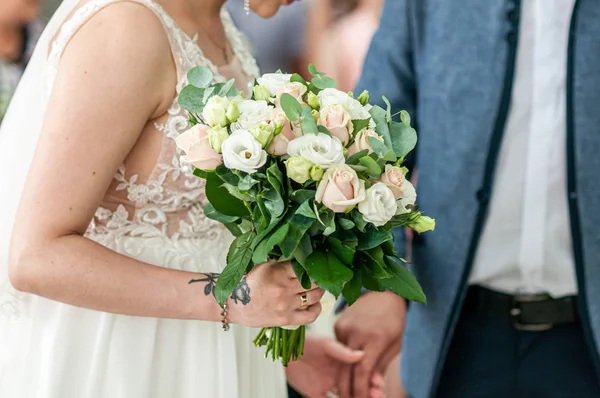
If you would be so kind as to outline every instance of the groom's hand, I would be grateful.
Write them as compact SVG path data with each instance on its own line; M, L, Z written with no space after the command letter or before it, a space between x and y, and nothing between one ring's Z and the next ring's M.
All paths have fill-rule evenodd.
M390 292L370 292L364 294L357 302L342 312L335 325L336 338L342 343L355 350L361 350L365 352L363 360L354 366L346 365L342 371L339 383L339 398L365 398L369 396L370 380L375 372L383 373L388 364L398 355L401 345L405 322L406 304L405 300Z

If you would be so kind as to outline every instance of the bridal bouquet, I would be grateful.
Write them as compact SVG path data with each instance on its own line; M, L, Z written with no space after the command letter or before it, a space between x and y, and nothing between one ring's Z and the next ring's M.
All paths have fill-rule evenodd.
M204 210L206 216L225 225L236 238L229 250L226 267L218 279L214 292L219 305L223 305L246 273L270 259L291 261L295 272L303 287L309 290L312 282L337 297L342 293L350 305L358 299L363 288L375 291L390 291L409 300L425 302L426 298L419 284L396 255L391 228L408 227L419 233L434 229L435 221L415 209L416 194L413 186L405 177L407 169L402 167L403 159L416 145L417 137L406 111L392 115L388 100L388 109L369 105L369 94L365 91L357 97L335 89L335 82L311 66L312 81L307 82L298 74L266 74L255 81L250 99L232 87L234 82L212 84L213 75L207 68L197 67L188 72L189 85L180 92L178 102L188 112L192 128L177 138L177 146L185 152L182 161L195 167L195 175L206 180L206 193L209 203ZM287 364L303 354L305 329L263 328L254 344L267 347L267 353ZM400 122L392 121L399 114Z

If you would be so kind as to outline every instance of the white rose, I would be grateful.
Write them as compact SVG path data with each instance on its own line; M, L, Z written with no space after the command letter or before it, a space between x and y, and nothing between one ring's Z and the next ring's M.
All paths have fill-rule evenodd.
M227 126L228 121L227 118L227 110L229 106L229 101L227 98L216 96L214 96L209 99L204 108L202 115L207 124L212 127L219 126L223 127Z
M405 180L402 186L402 196L397 202L397 208L396 215L398 215L410 212L411 210L406 207L411 207L415 205L417 196L415 188L409 180Z
M364 201L358 204L358 209L366 221L371 223L377 227L382 226L389 222L396 213L397 209L396 199L393 192L383 183L376 183L366 191L366 197Z
M290 74L273 73L269 74L266 74L256 80L258 83L269 91L272 97L276 96L279 89L286 85L290 83L292 75Z
M326 134L321 133L317 134L307 134L295 139L288 144L288 155L293 156L298 154L314 164L321 166L325 169L332 165L345 163L343 147L340 141Z
M245 100L238 103L239 115L238 119L231 126L233 131L238 130L249 130L263 123L269 123L272 113L273 107L263 100L259 101L249 100Z
M358 101L352 98L345 92L332 88L324 89L318 94L320 107L323 109L329 106L336 105L342 105L349 114L352 120L363 120L371 118L371 116L366 108ZM374 128L374 124L369 127Z
M222 143L223 160L226 167L230 169L239 170L251 174L255 173L258 169L265 165L267 158L267 154L263 149L261 144L253 137L251 133L245 130L237 130L226 140Z

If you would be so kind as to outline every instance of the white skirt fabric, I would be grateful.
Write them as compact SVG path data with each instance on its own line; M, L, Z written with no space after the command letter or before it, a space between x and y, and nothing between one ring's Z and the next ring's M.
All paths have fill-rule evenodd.
M9 295L13 300L0 303L0 344L0 397L5 398L283 398L287 396L284 371L281 365L264 358L263 351L251 345L257 331L234 324L229 332L223 332L219 323L146 318L117 315L79 308L28 295ZM220 272L231 238L227 231L219 231L221 238L206 240L192 239L124 238L111 242L100 242L114 250L151 264L197 272Z

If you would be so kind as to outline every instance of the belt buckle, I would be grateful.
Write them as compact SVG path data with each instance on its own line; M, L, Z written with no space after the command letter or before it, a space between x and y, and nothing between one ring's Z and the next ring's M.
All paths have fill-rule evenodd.
M525 324L521 323L522 305L524 303L538 302L547 300L551 298L548 294L537 294L533 295L518 295L513 297L510 313L514 329L519 331L534 332L546 331L551 329L555 326L553 323L533 324Z

